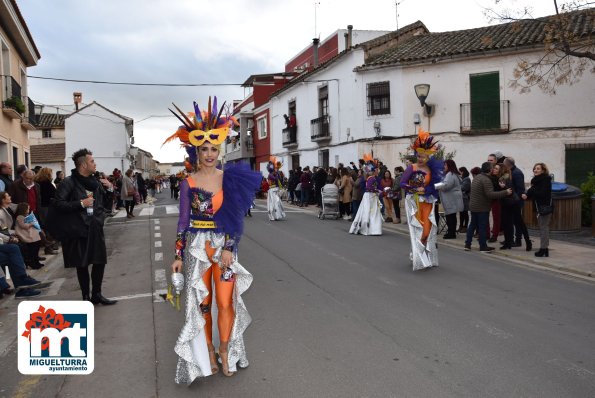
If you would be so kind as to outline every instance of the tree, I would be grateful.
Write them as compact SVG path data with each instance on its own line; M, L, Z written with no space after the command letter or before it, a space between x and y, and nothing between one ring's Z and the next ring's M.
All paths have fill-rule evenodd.
M579 81L585 71L595 75L595 43L594 36L595 8L591 8L595 2L584 0L573 0L563 1L553 0L554 15L542 18L531 18L531 8L504 9L486 8L484 13L490 21L512 22L513 32L520 33L521 29L529 24L535 24L543 33L544 53L536 59L521 58L514 69L512 78L509 83L509 87L517 89L522 93L530 92L531 88L536 86L545 92L554 95L558 86L565 85L571 85ZM495 0L496 5L501 5L502 0ZM586 29L576 30L579 25Z

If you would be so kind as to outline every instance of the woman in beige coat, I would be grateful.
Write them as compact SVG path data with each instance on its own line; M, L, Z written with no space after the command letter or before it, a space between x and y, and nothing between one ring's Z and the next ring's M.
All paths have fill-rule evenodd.
M136 191L136 187L132 178L133 170L129 168L125 174L122 178L121 199L124 201L128 219L134 217L133 211L135 204L135 199L134 194Z
M339 195L340 205L339 203L340 216L345 220L350 220L351 216L351 206L353 185L353 181L347 168L343 168L341 171L341 176L339 188Z

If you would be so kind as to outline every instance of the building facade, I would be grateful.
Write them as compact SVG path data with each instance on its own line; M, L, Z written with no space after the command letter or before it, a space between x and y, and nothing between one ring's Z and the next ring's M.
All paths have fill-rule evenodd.
M133 142L133 119L127 117L114 112L94 101L90 104L67 116L65 120L65 137L66 169L71 170L74 166L71 156L77 149L86 148L93 152L93 156L97 165L97 171L103 172L109 175L116 168L124 171L130 168L134 159L131 149Z
M2 106L2 114L0 118L0 162L10 162L13 166L13 171L20 164L30 165L30 146L27 132L35 127L35 106L28 93L27 80L27 68L35 66L40 58L40 54L16 2L12 0L0 1L0 43L1 51L0 70L2 77L2 88L0 92L0 98Z

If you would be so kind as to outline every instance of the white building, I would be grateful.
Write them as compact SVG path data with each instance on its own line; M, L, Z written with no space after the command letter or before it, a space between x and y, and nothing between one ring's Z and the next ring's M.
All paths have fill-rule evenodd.
M515 158L529 181L534 162L545 162L557 180L576 184L586 172L595 170L595 117L591 110L595 108L595 80L587 70L579 84L559 86L556 95L549 95L536 88L523 95L508 86L520 57L534 59L543 55L543 34L534 22L526 21L519 25L505 24L453 32L429 33L421 21L348 50L310 72L302 74L271 97L271 154L282 158L289 167L312 165L335 166L340 162L346 164L371 151L391 169L401 164L400 154L405 154L418 124L432 132L448 151L456 151L455 160L459 166L471 167L481 165L489 154L497 150ZM293 142L281 133L284 127L283 114L293 107L297 111L297 142ZM421 83L429 84L431 89L426 101L434 106L429 118L425 113L414 91L414 86ZM593 19L576 16L571 21L571 28L579 32L593 32Z
M102 171L109 175L115 168L124 171L130 168L131 162L134 158L130 151L133 140L133 119L127 117L114 112L94 101L90 104L69 115L65 121L66 171L75 167L71 157L74 152L82 148L86 148L93 152L93 156L97 165L97 171Z
M29 135L31 154L31 167L37 166L48 167L52 169L54 174L58 171L62 171L68 174L69 170L65 170L65 159L66 155L65 148L65 122L66 114L55 113L42 113L38 119L34 130L29 131Z

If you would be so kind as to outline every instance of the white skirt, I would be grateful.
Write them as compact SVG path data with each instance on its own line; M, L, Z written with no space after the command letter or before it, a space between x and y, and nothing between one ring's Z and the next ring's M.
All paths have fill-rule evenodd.
M428 199L422 196L419 196L420 201L425 201L433 204L432 209L429 216L429 220L432 224L430 233L425 246L421 243L421 237L423 232L423 228L416 216L418 208L415 199L414 195L407 195L404 202L407 216L407 221L410 232L411 247L410 258L412 262L413 271L424 269L439 265L438 260L437 237L437 226L435 220L434 204L436 200L434 198Z
M279 195L279 187L273 187L268 190L267 199L267 207L269 218L272 221L279 220L287 218L286 217L281 199Z
M353 222L348 233L354 234L371 235L382 235L382 226L383 220L380 209L380 203L377 193L365 192Z

